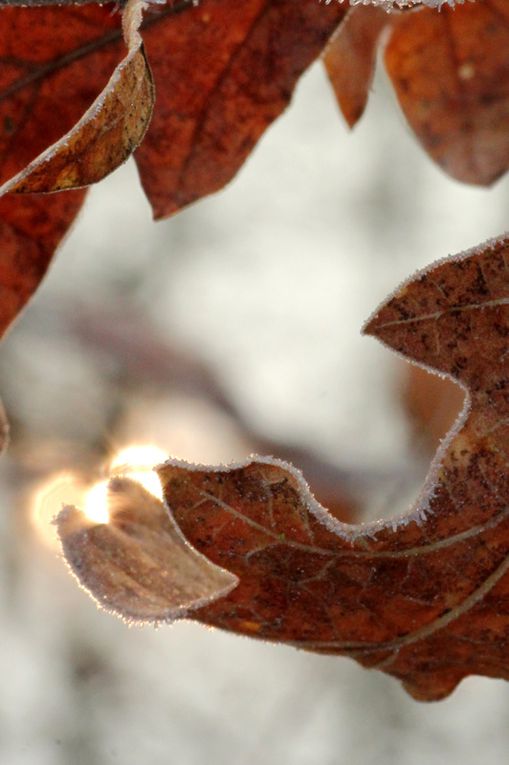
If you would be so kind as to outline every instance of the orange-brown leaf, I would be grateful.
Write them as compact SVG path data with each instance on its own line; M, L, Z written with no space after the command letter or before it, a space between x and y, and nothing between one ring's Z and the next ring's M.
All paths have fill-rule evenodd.
M119 18L111 15L111 7L90 6L55 8L1 8L0 13L0 181L4 183L23 169L43 151L73 128L104 88L124 54Z
M151 76L141 43L138 28L141 22L142 5L140 0L130 0L124 11L124 36L128 51L126 57L117 65L105 87L73 127L55 143L50 146L31 163L0 188L0 194L11 192L47 192L82 187L99 181L125 161L139 144L144 134L151 116L154 99L154 90Z
M490 184L509 169L509 6L506 0L487 0L451 8L443 7L439 13L434 9L424 9L417 13L404 14L397 18L391 39L386 51L386 66L407 119L430 156L448 173L460 181L483 185Z
M509 242L506 238L464 255L439 262L400 288L376 313L365 329L409 359L444 373L469 390L469 405L437 454L417 504L406 517L359 526L339 522L313 499L300 473L287 464L268 457L230 468L195 467L172 460L157 468L171 515L189 543L216 565L234 574L240 582L226 597L220 597L193 612L193 617L209 625L318 652L345 655L399 678L415 698L425 700L444 698L466 675L479 674L509 679L509 470ZM94 542L81 521L75 534L65 539L68 561L75 566L77 553ZM93 591L93 572L77 569L78 577Z
M221 188L234 176L266 128L286 107L298 78L321 52L329 37L345 15L345 7L337 4L325 5L311 0L204 0L199 5L178 15L161 17L146 27L143 34L156 85L157 101L153 119L145 139L136 156L143 186L151 202L156 219L168 215L197 199Z
M447 260L423 273L399 290L368 323L367 331L410 358L439 370L469 387L471 410L443 448L433 466L421 497L411 514L397 521L357 527L334 523L313 501L297 475L285 467L259 461L229 472L189 471L170 463L159 470L165 484L167 501L187 540L218 565L224 565L239 577L240 584L230 595L197 612L196 617L211 624L322 652L343 653L398 677L416 698L433 699L446 696L465 675L476 673L509 678L507 642L509 627L509 570L508 457L509 371L507 357L509 326L509 240L488 245L483 252Z
M14 195L8 195L0 199L0 337L33 294L45 274L55 250L79 211L85 195L84 191L79 190L57 195L33 195L25 197Z
M380 7L371 7L361 6L350 10L343 23L328 45L324 54L324 62L328 76L333 87L341 110L349 126L353 127L361 117L366 106L373 77L379 40L383 31L392 21L393 16Z

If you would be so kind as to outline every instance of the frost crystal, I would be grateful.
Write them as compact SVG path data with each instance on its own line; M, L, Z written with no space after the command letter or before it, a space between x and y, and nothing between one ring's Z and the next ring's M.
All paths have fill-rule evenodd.
M445 5L452 7L456 5L462 5L466 0L336 0L339 2L349 2L351 6L364 5L370 5L384 8L388 11L397 8L407 8L422 5L430 7L440 8ZM330 4L333 0L324 0L325 4ZM470 2L475 2L475 0L468 0Z

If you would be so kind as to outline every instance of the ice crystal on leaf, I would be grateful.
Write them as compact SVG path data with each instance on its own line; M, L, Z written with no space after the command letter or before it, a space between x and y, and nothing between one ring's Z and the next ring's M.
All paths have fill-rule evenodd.
M349 5L356 6L360 5L380 7L388 11L399 9L412 8L420 5L439 9L445 5L452 7L464 4L467 0L349 0ZM327 5L333 0L325 0ZM348 0L337 0L340 2L348 2ZM470 2L475 2L475 0L468 0Z

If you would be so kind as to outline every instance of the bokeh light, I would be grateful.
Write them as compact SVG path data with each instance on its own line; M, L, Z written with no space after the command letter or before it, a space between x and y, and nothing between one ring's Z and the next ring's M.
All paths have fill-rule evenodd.
M59 543L56 528L52 522L61 509L66 505L82 506L85 492L85 488L72 473L60 473L50 477L43 485L38 488L34 495L31 510L31 520L33 526L44 542L52 549L59 549Z

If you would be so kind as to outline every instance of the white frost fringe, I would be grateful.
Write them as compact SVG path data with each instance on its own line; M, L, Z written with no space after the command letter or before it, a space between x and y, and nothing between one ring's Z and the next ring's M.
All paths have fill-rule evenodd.
M466 0L336 0L339 2L349 2L351 6L364 5L369 5L382 7L389 11L394 8L402 8L420 5L431 7L440 8L445 5L452 7L456 5L462 5ZM323 0L325 4L329 4L334 0ZM468 0L470 2L475 2L475 0Z

